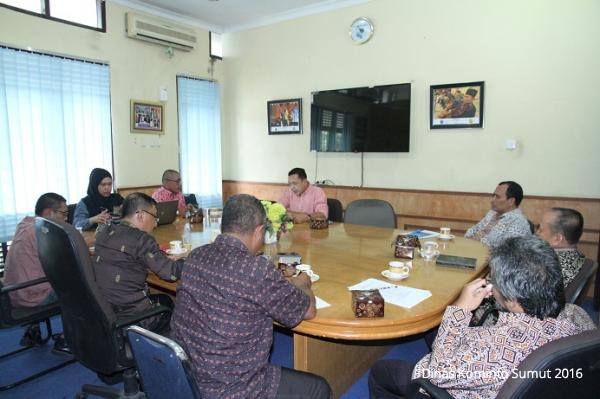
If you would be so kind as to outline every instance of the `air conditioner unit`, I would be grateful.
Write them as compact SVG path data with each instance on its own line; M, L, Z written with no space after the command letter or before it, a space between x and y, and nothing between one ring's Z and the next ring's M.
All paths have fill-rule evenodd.
M196 44L197 40L194 30L181 26L169 21L140 15L132 13L127 13L126 22L126 30L129 37L137 39L156 43L187 51L192 50Z

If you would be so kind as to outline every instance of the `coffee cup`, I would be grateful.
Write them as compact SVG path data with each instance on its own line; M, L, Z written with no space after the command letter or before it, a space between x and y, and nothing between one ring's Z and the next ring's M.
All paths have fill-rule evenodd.
M448 227L441 227L440 230L440 235L444 237L449 237L451 234L451 229Z
M395 275L405 275L409 274L410 270L410 268L405 262L397 261L392 261L387 265L389 266L388 270L390 274Z
M436 242L432 241L426 241L422 246L423 250L427 251L425 252L430 252L438 250L438 245Z
M438 255L439 255L438 244L434 242L430 241L424 243L420 251L421 252L421 256L427 261L431 260Z
M295 266L296 271L305 273L310 277L311 277L315 274L314 273L312 270L311 265L305 264L300 264Z
M170 241L170 248L171 252L176 253L181 252L182 250L182 241L178 240L173 240L175 241Z

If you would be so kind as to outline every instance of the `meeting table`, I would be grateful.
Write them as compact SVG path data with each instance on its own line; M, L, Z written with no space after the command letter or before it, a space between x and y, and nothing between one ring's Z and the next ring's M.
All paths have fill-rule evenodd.
M402 337L411 336L425 332L439 325L445 308L455 300L466 283L487 273L488 248L477 241L458 237L443 241L438 238L422 238L421 242L436 241L441 254L477 258L475 270L437 266L435 261L424 261L416 251L409 277L399 281L391 281L382 275L391 260L410 261L395 258L393 244L397 235L404 232L396 229L338 223L332 223L326 230L312 230L306 225L295 225L292 231L282 234L278 242L264 246L263 252L277 264L278 254L294 252L301 255L303 263L310 265L319 278L312 286L314 294L330 306L320 307L315 318L303 321L293 329L294 368L319 374L328 380L336 398L340 396ZM384 317L356 318L352 306L351 291L347 288L368 279L375 279L395 285L430 291L432 296L409 308L386 303ZM185 219L178 219L175 223L158 227L154 233L161 247L167 247L171 240L181 239L185 223ZM201 224L192 224L191 229L192 249L210 242L215 236L214 230ZM148 282L152 288L176 295L177 283L165 282L150 272Z

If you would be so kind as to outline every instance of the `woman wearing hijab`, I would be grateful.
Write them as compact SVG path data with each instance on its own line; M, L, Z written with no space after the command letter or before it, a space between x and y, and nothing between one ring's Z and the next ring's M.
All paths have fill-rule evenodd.
M73 220L75 227L85 230L90 230L95 228L100 224L106 224L110 219L115 206L121 206L124 197L116 193L112 193L112 176L107 170L99 168L94 168L90 174L89 183L86 196L77 204Z

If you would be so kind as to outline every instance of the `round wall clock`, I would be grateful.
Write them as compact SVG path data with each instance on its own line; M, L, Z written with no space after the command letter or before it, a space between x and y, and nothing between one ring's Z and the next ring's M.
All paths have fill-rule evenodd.
M358 44L362 44L368 41L372 36L374 32L374 28L373 25L369 19L365 17L360 17L353 21L350 27L349 33L351 38L354 42Z

